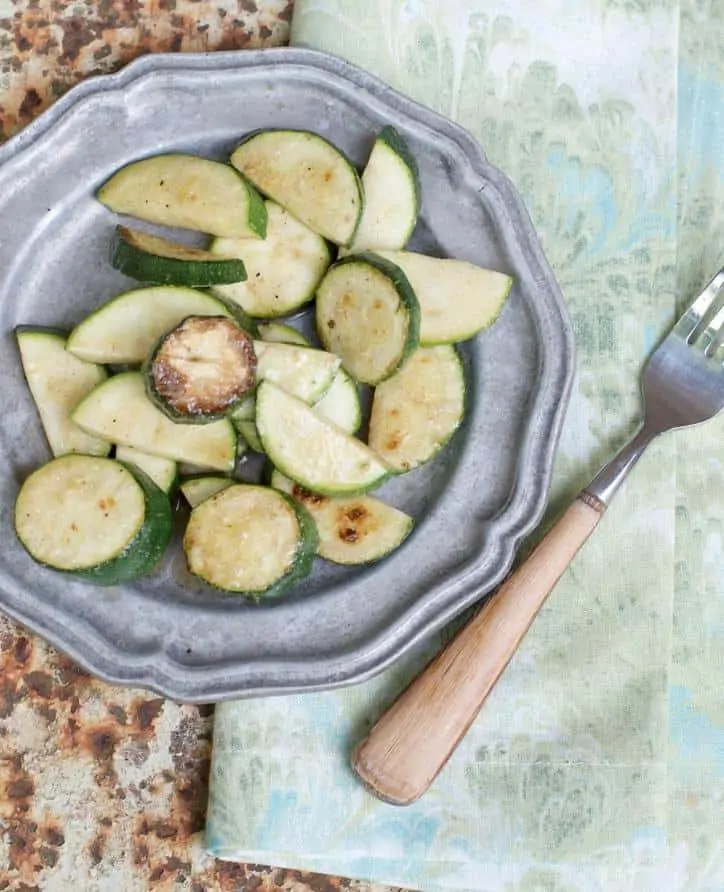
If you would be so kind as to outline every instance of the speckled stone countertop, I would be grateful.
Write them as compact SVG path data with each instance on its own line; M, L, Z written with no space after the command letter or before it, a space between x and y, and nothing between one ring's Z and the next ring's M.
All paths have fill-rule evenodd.
M203 852L203 835L213 707L180 706L140 691L115 688L93 679L67 659L5 618L0 617L0 889L14 892L120 890L131 892L147 890L286 890L290 892L328 892L344 889L373 892L367 884L254 865L236 865L212 860ZM10 137L82 78L113 71L142 53L166 51L207 51L278 45L287 40L292 10L291 0L99 0L0 0L0 135Z

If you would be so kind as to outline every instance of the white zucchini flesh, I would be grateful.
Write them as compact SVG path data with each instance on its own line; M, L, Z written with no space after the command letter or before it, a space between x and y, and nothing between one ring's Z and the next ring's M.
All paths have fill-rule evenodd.
M212 585L224 590L248 593L262 593L289 573L298 557L302 533L293 507L272 488L236 484L200 503L191 513L184 539L184 549L190 571Z
M306 131L282 130L266 130L250 135L232 154L231 163L246 176L258 189L290 212L313 231L340 245L348 244L353 238L363 206L363 194L360 179L352 163L334 146L319 135Z
M362 181L365 199L363 212L350 249L351 252L381 249L396 250L404 248L414 229L418 214L417 171L413 169L405 158L382 135L376 140L362 176Z
M177 326L188 316L232 316L225 303L209 294L186 287L160 286L137 289L119 295L100 307L84 319L70 334L67 345L68 350L81 359L99 363L133 364L143 362L158 339Z
M184 228L226 237L264 237L266 220L264 203L246 180L229 165L186 154L165 154L147 158L128 164L110 177L98 192L98 199L112 210L165 226Z
M420 307L420 344L424 346L457 342L469 339L493 323L501 312L512 286L513 281L510 276L455 259L439 259L412 252L379 250L375 252L399 266L407 277L417 297Z
M119 445L116 449L115 457L119 461L130 464L144 472L160 489L167 493L173 488L178 476L177 462L171 460L140 451L131 447Z
M330 387L324 395L314 406L315 412L325 419L329 421L346 433L351 435L356 434L360 427L362 415L359 395L356 383L341 367L335 377Z
M261 341L254 341L254 347L257 358L257 381L271 381L289 393L309 403L317 402L329 388L341 364L340 358L329 352L287 344Z
M98 365L80 360L67 351L65 337L58 333L41 329L21 328L16 331L16 337L26 380L37 409L45 435L53 455L57 457L69 453L79 453L102 456L108 455L111 445L108 441L88 434L71 421L71 414L82 399L108 377L105 369Z
M419 348L400 371L376 388L373 400L368 440L370 446L395 472L406 472L431 459L449 440L462 421L465 401L465 381L462 365L454 347L443 345L429 348Z
M335 425L327 421L302 401L269 382L262 382L257 392L256 426L265 451L276 468L285 475L309 490L326 495L361 493L381 484L388 475L389 470L376 454L360 441L344 433Z
M227 478L215 476L205 476L188 480L183 482L180 487L182 493L191 508L195 507L203 501L215 495L228 487L233 485L233 480Z
M301 346L311 347L311 343L304 335L291 325L275 322L268 322L258 324L259 336L263 341L281 343L286 343Z
M267 202L268 224L265 240L241 239L215 239L211 247L213 254L227 258L239 258L243 260L247 275L246 281L215 286L214 291L239 305L252 317L273 318L291 313L313 298L316 287L330 263L330 253L324 238L314 232L274 202Z
M138 534L146 519L146 502L143 491L131 473L121 465L108 459L76 455L65 457L47 464L33 473L22 486L16 503L15 522L18 537L35 560L59 570L78 571L98 566L120 555Z
M188 463L226 472L233 470L236 457L236 435L230 420L224 419L202 425L178 424L172 421L151 403L147 396L142 373L128 372L112 377L90 393L78 406L72 416L74 422L89 433L106 438L112 442L175 461Z
M353 565L376 561L388 555L401 545L413 529L414 522L412 517L372 496L341 497L333 498L312 494L275 470L271 482L273 487L288 493L305 507L315 521L319 538L318 553L320 557L338 564Z

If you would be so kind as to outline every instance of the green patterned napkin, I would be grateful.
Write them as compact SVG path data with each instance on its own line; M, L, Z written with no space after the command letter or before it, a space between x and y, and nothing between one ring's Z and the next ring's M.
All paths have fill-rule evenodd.
M650 451L550 600L462 746L427 796L407 810L384 805L362 791L347 767L350 750L377 711L400 689L421 657L412 657L370 682L340 692L225 704L217 712L207 845L217 856L342 874L426 889L546 892L722 892L724 874L724 416L707 426L663 440ZM522 192L569 306L579 346L579 372L555 474L552 508L558 510L626 436L640 410L638 379L642 361L680 308L724 262L724 0L507 0L295 0L294 41L343 56L466 126Z

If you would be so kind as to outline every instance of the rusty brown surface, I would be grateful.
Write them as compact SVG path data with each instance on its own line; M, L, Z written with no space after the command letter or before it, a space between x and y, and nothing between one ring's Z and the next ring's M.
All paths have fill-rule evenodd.
M289 892L334 892L341 889L365 890L371 887L352 881L254 865L234 865L211 859L202 850L211 739L212 707L181 706L141 691L112 687L94 679L43 642L0 615L0 890L31 892L66 890L190 890L194 892L227 892L245 890L285 890ZM214 50L277 45L286 42L292 6L290 0L99 0L0 0L0 136L10 136L82 78L112 71L144 52Z

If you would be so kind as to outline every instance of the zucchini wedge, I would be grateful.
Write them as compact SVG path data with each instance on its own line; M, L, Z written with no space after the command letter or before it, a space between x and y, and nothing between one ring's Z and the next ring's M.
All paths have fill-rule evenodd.
M306 576L311 569L317 546L316 527L306 511L287 495L266 487L236 484L203 501L192 510L184 539L184 548L190 572L216 588L257 598L275 596L290 583Z
M325 419L331 422L346 433L352 435L356 434L361 425L362 416L359 395L356 383L341 367L324 396L313 407L315 412Z
M203 501L232 485L234 481L229 478L217 476L200 476L185 481L180 485L181 492L191 508L195 507Z
M382 249L397 250L404 248L416 225L420 202L420 187L417 163L400 134L392 126L386 126L378 135L362 176L364 195L364 208L355 237L350 247L351 252Z
M250 396L245 399L228 414L234 424L244 421L253 421L255 417L256 409L255 397Z
M252 420L238 420L236 424L237 429L245 441L249 448L253 451L261 454L265 454L265 449L259 435L255 422Z
M418 349L399 372L376 388L372 406L368 438L369 446L396 472L403 473L428 461L448 442L462 421L465 404L465 381L462 365L454 346L441 346Z
M177 463L168 459L142 452L131 447L119 445L115 451L115 459L127 465L131 465L146 474L162 491L169 493L174 489L178 481L179 475Z
M333 265L323 279L317 292L316 313L317 331L324 348L341 357L343 368L358 381L373 385L387 378L400 368L419 343L420 308L415 294L402 270L388 261L373 254L348 255Z
M256 426L263 446L272 463L280 472L305 488L323 495L359 494L380 485L388 476L389 470L378 457L362 442L346 434L320 416L304 402L267 381L261 383L257 392Z
M113 211L165 226L189 229L231 238L264 238L266 233L266 208L264 202L248 181L229 165L187 154L174 153L154 156L130 163L111 176L98 191L97 198Z
M107 373L102 366L80 360L67 351L65 335L54 330L27 326L16 327L15 333L25 378L37 409L45 435L54 457L70 453L80 453L102 456L109 454L112 445L108 442L88 434L72 422L71 414L79 402L99 384L107 378Z
M141 471L111 459L81 455L64 455L44 465L29 476L20 489L15 506L14 522L19 541L34 560L53 569L74 574L100 585L115 585L135 579L151 571L162 555L170 539L172 528L172 516L168 497Z
M320 399L329 388L340 366L340 357L326 351L273 342L254 341L254 347L257 358L257 380L261 382L265 380L272 382L289 393L311 404Z
M268 216L267 234L265 240L219 238L212 242L211 251L220 258L240 258L248 272L245 280L215 288L217 293L239 305L252 317L273 318L292 313L313 299L315 290L331 261L330 251L326 241L274 202L268 201L266 205Z
M172 420L187 423L207 424L223 417L242 401L253 388L256 381L256 358L251 337L228 317L191 316L159 340L143 367L147 393L152 402Z
M190 316L233 316L225 303L210 294L183 287L160 286L137 289L120 294L100 307L84 319L71 333L66 348L75 356L86 361L110 364L139 364L144 361L159 338Z
M208 250L186 246L161 237L118 225L111 250L111 262L113 267L130 277L145 282L167 285L177 285L195 287L205 287L241 282L246 279L246 271L242 260L237 258L222 258Z
M224 472L231 472L235 465L237 450L237 437L233 425L226 419L203 425L176 424L153 405L147 397L142 372L126 372L113 377L94 389L78 406L71 419L85 431L113 442L166 458Z
M400 251L377 251L378 254L400 267L408 279L417 297L421 310L420 331L420 344L424 346L453 343L469 339L494 323L501 311L512 287L513 280L510 276L455 259L439 259L412 252Z
M319 538L318 553L320 557L335 563L345 565L365 564L382 559L398 548L413 529L414 521L412 517L372 496L363 496L340 498L331 498L311 493L274 470L270 484L275 488L287 493L306 508L316 525Z
M307 130L259 130L248 135L231 156L231 164L241 172L263 193L290 212L313 231L339 245L348 245L353 239L363 207L363 191L361 181L353 164L343 153L320 135Z
M300 332L295 328L287 324L275 322L266 322L258 324L258 335L261 340L269 342L293 344L299 346L312 347L310 341Z

